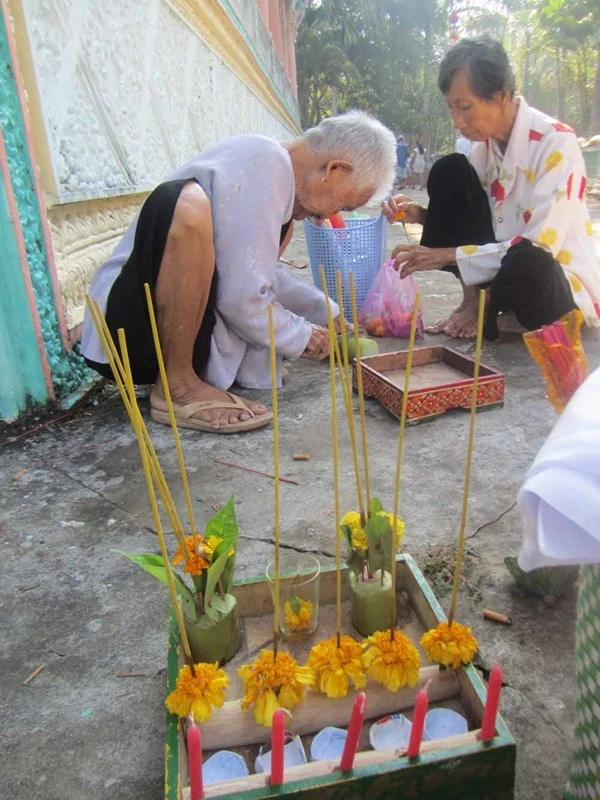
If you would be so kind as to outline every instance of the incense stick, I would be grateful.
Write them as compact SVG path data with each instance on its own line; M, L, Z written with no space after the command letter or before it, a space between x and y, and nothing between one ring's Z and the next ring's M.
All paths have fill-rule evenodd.
M358 325L358 317L354 276L353 272L350 272L350 288L355 346L355 357L357 380L357 384L359 407L359 418L361 433L366 499L367 515L369 518L371 513L370 478L368 456L364 395L361 358L360 341Z
M337 337L334 337L334 343L335 355L338 363L340 374L340 380L345 407L352 452L355 475L357 497L362 526L364 526L366 519L362 490L358 451L354 423L354 416L352 406L352 399L351 388L348 384L346 377L343 361L337 341ZM323 267L320 266L321 279L328 306L328 318L329 320L330 302Z
M334 495L335 523L336 583L336 626L337 646L340 647L342 628L342 595L341 572L341 548L340 525L339 476L339 455L337 415L336 372L334 347L335 337L334 322L330 304L328 303L329 362L330 370L331 414L333 465Z
M401 469L403 455L408 399L414 347L420 301L420 293L417 291L413 306L407 358L405 368L405 377L401 408L400 424L399 428L394 495L392 542L392 557L391 574L392 596L393 600L392 607L391 637L393 638L396 621L396 528L398 517L400 495Z
M165 540L159 511L148 461L148 456L141 428L142 419L137 402L129 360L124 330L120 328L118 333L121 355L129 398L132 409L132 423L137 438L147 490L160 547L169 588L171 602L174 608L182 644L185 654L190 661L192 672L194 671L192 654L178 597Z
M176 449L179 467L193 543L194 551L198 553L196 538L196 527L190 491L180 439L163 357L152 297L149 284L145 282L144 287L151 326L161 381Z
M280 621L280 493L279 470L279 443L278 410L277 370L274 327L273 306L269 303L268 314L272 392L273 438L273 453L274 467L273 471L274 483L274 534L275 550L274 567L275 571L274 582L274 622L273 645L274 659L277 655Z
M485 290L480 290L479 299L476 346L473 376L473 380L466 463L460 525L457 544L456 560L453 585L448 620L450 627L454 619L460 584L460 575L463 557L465 532L467 516L473 450L479 376L485 304Z
M87 294L86 301L93 323L106 355L122 400L131 423L133 427L132 410L125 386L125 372L121 360L98 303L94 301ZM147 429L142 419L141 426L148 454L151 472L178 543L187 560L190 556L182 525Z

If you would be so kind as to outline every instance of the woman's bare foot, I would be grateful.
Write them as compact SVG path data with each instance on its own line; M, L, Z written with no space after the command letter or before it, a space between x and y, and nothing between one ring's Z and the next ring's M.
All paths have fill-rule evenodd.
M460 305L447 317L425 328L425 333L436 334L444 333L455 338L471 338L476 336L477 328L478 306L478 287L465 286L463 283L463 299Z
M180 384L174 381L169 387L172 402L177 405L185 405L196 402L209 401L216 401L225 404L231 404L231 399L226 392L222 391L199 379L195 378ZM208 422L216 429L248 420L251 415L242 409L236 410L225 408L221 410L215 409L200 411L193 415L194 418ZM166 399L160 377L151 391L150 398L151 404L154 399L164 403ZM267 413L268 409L264 405L245 399L246 406L257 416Z

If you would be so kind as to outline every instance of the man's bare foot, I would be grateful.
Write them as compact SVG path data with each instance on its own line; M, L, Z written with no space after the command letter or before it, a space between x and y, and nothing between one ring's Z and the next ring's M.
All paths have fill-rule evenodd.
M185 405L196 402L209 401L216 401L225 404L231 404L231 399L227 393L212 386L197 378L183 384L174 383L169 385L172 402L177 405ZM242 409L236 410L225 408L221 410L215 409L200 411L193 415L196 419L208 422L216 429L250 419L250 414ZM164 403L165 397L160 378L151 391L150 400L156 399ZM245 399L246 406L257 416L265 414L268 410L264 405Z

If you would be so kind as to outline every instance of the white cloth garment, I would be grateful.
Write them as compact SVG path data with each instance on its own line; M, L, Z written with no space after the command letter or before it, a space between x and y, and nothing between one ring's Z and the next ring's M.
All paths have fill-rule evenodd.
M550 251L563 267L570 283L575 301L583 313L588 324L596 326L600 324L600 270L594 244L592 226L585 197L586 177L584 161L574 133L571 129L528 105L521 97L517 115L505 152L495 140L473 143L470 159L488 195L497 242L481 245L466 245L456 249L456 261L465 285L473 285L491 281L499 269L501 260L511 245L522 237Z
M462 135L457 138L455 145L456 152L464 155L468 158L470 155L472 148L472 144L471 140L466 137Z
M216 263L219 281L216 304L216 324L212 335L210 355L203 379L220 389L228 389L235 381L248 388L268 388L271 383L269 361L268 305L273 302L276 349L279 357L297 358L305 349L311 336L311 323L327 325L327 302L324 294L312 284L296 277L277 260L281 228L292 217L295 195L294 175L288 152L273 139L257 135L245 135L224 140L210 146L166 179L196 178L211 202ZM109 292L133 248L137 220L136 216L112 255L94 274L90 287L90 294L105 312ZM81 353L93 362L108 362L87 311L82 330ZM334 317L339 314L338 306L331 301Z
M519 496L519 501L524 531L522 548L518 559L520 567L526 571L545 566L600 563L600 368L593 372L572 397L529 470Z

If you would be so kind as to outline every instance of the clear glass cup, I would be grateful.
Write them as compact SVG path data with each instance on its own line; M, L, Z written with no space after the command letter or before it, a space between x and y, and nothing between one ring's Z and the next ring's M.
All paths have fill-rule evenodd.
M287 638L304 638L313 634L317 628L319 605L319 590L321 565L315 557L306 553L286 553L280 555L280 579L279 583L280 607L280 633ZM266 576L271 589L271 596L275 598L275 563L273 559L266 568Z

